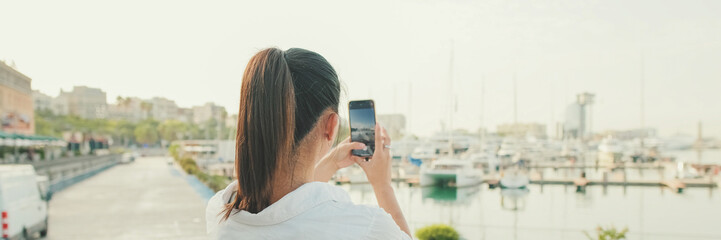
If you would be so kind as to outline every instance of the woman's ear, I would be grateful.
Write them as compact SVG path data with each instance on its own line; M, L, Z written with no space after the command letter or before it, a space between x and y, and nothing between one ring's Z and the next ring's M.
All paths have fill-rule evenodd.
M332 141L336 134L338 129L339 122L339 117L337 113L331 111L330 114L327 115L326 120L326 125L324 130L324 134L325 140L327 140Z

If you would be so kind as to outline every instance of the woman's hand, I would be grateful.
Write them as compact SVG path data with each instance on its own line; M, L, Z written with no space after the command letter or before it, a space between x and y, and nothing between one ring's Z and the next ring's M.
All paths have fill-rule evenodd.
M398 227L410 237L411 233L394 193L391 183L391 160L390 149L386 147L391 145L391 140L385 129L376 123L375 134L375 151L370 161L356 157L354 159L363 169L368 179L374 190L379 207L380 207L390 214Z
M391 140L385 129L378 124L376 124L375 131L375 147L373 156L367 162L364 158L355 157L353 158L365 172L370 184L375 188L389 186L391 182L391 160L390 149L385 147L385 145L391 146Z
M346 138L334 148L330 150L328 154L322 158L316 166L314 176L315 181L327 182L338 170L350 166L356 162L355 158L359 157L352 155L351 150L359 150L365 148L365 144L358 142L350 142L350 138Z

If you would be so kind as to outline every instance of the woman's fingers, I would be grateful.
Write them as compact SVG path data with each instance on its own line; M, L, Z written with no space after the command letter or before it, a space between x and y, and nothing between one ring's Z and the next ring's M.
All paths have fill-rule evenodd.
M385 127L383 127L382 130L383 135L384 145L389 145L389 146L391 145L391 141L390 136L389 136Z
M391 146L391 141L390 137L387 132L387 131L383 126L382 130L383 134L383 150L387 152L385 153L389 153L390 152L390 148L385 147L387 146Z
M376 124L375 129L375 138L376 148L379 148L376 146L381 145L381 147L383 143L383 139L382 132L380 124Z

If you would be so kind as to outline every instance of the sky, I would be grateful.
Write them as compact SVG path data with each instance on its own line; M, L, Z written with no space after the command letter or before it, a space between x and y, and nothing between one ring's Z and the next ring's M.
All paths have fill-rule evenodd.
M355 109L349 110L349 118L351 125L351 127L356 128L374 128L375 126L374 111L370 108L362 108L360 109Z
M303 1L0 1L0 59L14 61L18 69L33 79L32 87L53 96L76 85L103 88L112 103L117 96L166 97L185 107L215 102L237 113L241 75L246 63L255 52L268 47L300 47L315 51L326 57L339 74L345 90L342 102L358 99L375 99L377 114L400 113L407 115L410 132L426 137L440 130L442 125L475 130L482 126L494 130L497 124L514 122L514 77L516 82L518 122L535 122L548 125L550 133L557 122L563 122L564 111L579 92L596 93L596 102L592 108L593 131L633 129L641 126L641 101L645 103L645 126L657 128L662 135L686 134L695 135L697 122L703 122L705 136L721 136L721 56L721 1L606 0L602 1L555 0L542 1L492 0L488 1L450 0L349 1L339 0ZM641 79L644 79L644 95L641 99Z

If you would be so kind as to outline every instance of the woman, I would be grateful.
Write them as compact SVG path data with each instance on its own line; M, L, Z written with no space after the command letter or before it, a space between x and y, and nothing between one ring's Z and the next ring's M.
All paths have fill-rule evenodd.
M206 213L208 231L215 239L410 239L410 232L391 187L390 148L391 141L384 129L377 125L375 131L377 149L369 162L351 155L351 149L364 149L363 143L351 142L347 139L331 150L338 129L339 121L338 111L340 92L340 85L336 72L324 58L315 52L296 48L285 51L273 48L261 51L252 57L245 70L242 81L236 142L237 154L235 165L237 180L219 192L209 201ZM354 163L360 164L375 192L380 208L353 204L345 190L327 183L335 172Z

